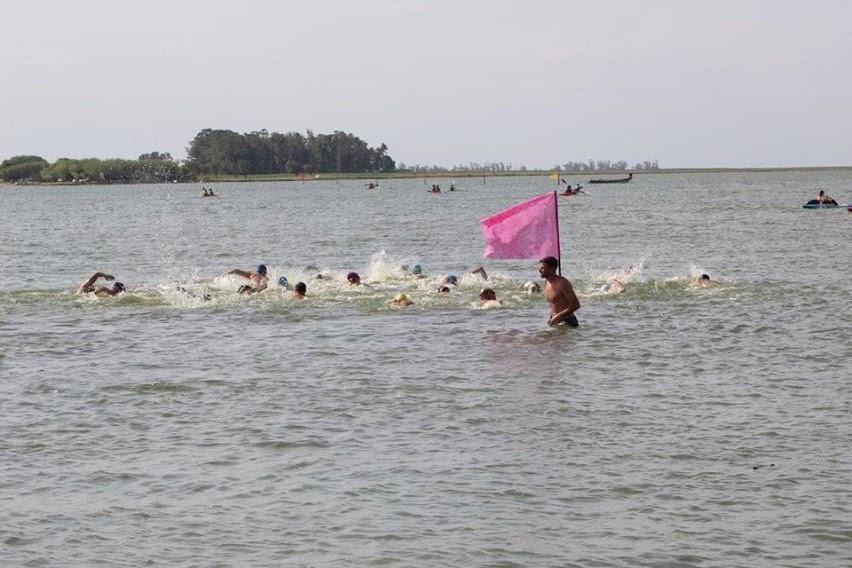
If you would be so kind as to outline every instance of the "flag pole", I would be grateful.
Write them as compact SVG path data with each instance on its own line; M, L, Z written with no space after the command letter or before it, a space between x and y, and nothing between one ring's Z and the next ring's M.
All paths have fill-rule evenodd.
M561 251L559 227L558 208L558 192L554 189L554 211L556 224L557 244L557 248L558 268L557 266L558 275L561 276Z

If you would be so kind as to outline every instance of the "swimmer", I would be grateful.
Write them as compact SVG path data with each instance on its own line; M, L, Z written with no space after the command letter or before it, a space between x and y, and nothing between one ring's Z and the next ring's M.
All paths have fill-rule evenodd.
M441 293L450 293L451 291L451 289L447 286L442 286L444 285L440 286L439 285L438 292Z
M691 287L709 288L717 285L717 282L712 280L709 275L705 273L698 278L690 282Z
M526 293L530 295L540 293L542 289L538 283L532 281L528 281L523 286Z
M210 187L208 196L211 197L217 196L216 195L212 188L211 189Z
M243 285L238 289L238 293L247 295L260 292L266 288L268 284L267 271L267 267L261 263L258 267L256 272L252 272L235 269L228 272L229 275L237 275L250 280L252 284L250 285Z
M442 279L441 285L448 285L457 286L458 284L458 277L454 275L451 274L446 276Z
M294 288L293 297L300 300L305 299L306 295L306 284L303 282L298 282Z
M211 295L206 293L202 294L199 294L182 286L178 286L176 289L180 292L185 294L193 298L202 300L203 301L211 301Z
M610 278L599 290L600 293L609 294L620 294L625 292L625 285L617 278Z
M421 265L419 264L415 264L412 268L410 272L411 272L411 274L418 278L422 278L424 277Z
M202 188L203 190L202 197L209 197L209 194L207 189L206 188Z
M412 305L413 303L408 297L405 293L398 293L391 302L391 305L396 306L403 307Z
M489 288L485 288L480 292L479 297L480 302L482 306L491 305L499 305L499 301L497 299L496 293L493 289Z
M473 270L470 274L479 276L484 280L488 280L488 276L484 268L482 267L478 267L477 269Z
M94 286L98 279L102 278L108 281L113 281L115 280L113 276L102 272L96 272L85 281L80 287L77 292L78 294L89 293L93 293L98 296L115 296L125 291L125 287L123 283L119 282L115 282L111 287L102 286L98 287Z
M360 285L361 283L361 279L358 273L357 273L353 271L353 272L348 273L346 278L350 285Z
M578 320L574 314L581 306L570 282L567 278L557 275L557 269L560 263L555 257L549 256L540 260L539 274L546 280L545 294L551 309L551 314L548 320L548 326L559 326L578 327Z
M278 278L277 282L278 286L288 290L290 289L290 285L288 279L283 275Z

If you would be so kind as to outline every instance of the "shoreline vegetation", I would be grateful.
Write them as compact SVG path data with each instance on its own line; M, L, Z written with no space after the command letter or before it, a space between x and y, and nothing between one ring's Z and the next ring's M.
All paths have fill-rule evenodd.
M501 162L471 163L449 167L398 163L389 155L387 145L383 143L373 148L355 134L338 131L328 134L316 134L312 131L279 133L260 130L241 134L230 130L203 129L189 142L186 160L175 160L169 153L153 152L140 155L137 159L60 158L52 163L37 155L18 155L0 162L0 184L25 185L59 185L146 184L335 180L426 179L459 179L522 176L548 176L555 181L567 180L585 182L592 177L655 174L778 172L840 170L852 169L852 166L825 167L737 168L660 168L657 160L638 162L631 167L626 161L595 160L566 162L547 169L530 169Z

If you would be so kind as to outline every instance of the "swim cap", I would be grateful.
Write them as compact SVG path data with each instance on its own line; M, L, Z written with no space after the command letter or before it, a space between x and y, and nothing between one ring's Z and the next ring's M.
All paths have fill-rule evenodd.
M121 292L125 291L125 285L121 282L115 282L113 286L113 289L119 291L117 292Z
M452 275L447 275L444 279L444 283L449 284L456 285L458 284L458 280L457 276L450 274Z
M354 272L349 272L346 277L347 279L350 283L356 282L360 282L360 277L357 272L352 271Z
M260 264L257 269L257 273L263 276L265 276L267 272L267 268L264 264Z
M286 277L282 275L278 279L278 285L282 287L289 288L289 283Z
M395 296L394 301L397 302L403 302L408 301L408 296L404 293L400 293Z
M421 265L417 264L413 266L411 271L412 273L417 275L422 273L422 269Z

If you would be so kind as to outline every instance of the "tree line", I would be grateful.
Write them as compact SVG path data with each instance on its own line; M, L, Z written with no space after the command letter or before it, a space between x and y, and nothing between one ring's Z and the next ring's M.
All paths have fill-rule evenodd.
M137 160L123 159L77 159L61 158L52 163L39 156L29 155L14 156L0 163L0 180L12 182L143 183L160 183L195 180L214 175L291 174L328 172L333 173L364 173L393 171L397 168L384 143L374 148L353 134L337 131L331 134L315 134L309 129L305 135L296 132L270 133L264 130L242 134L228 130L203 129L189 144L187 160L176 160L168 153L152 152L140 155Z

